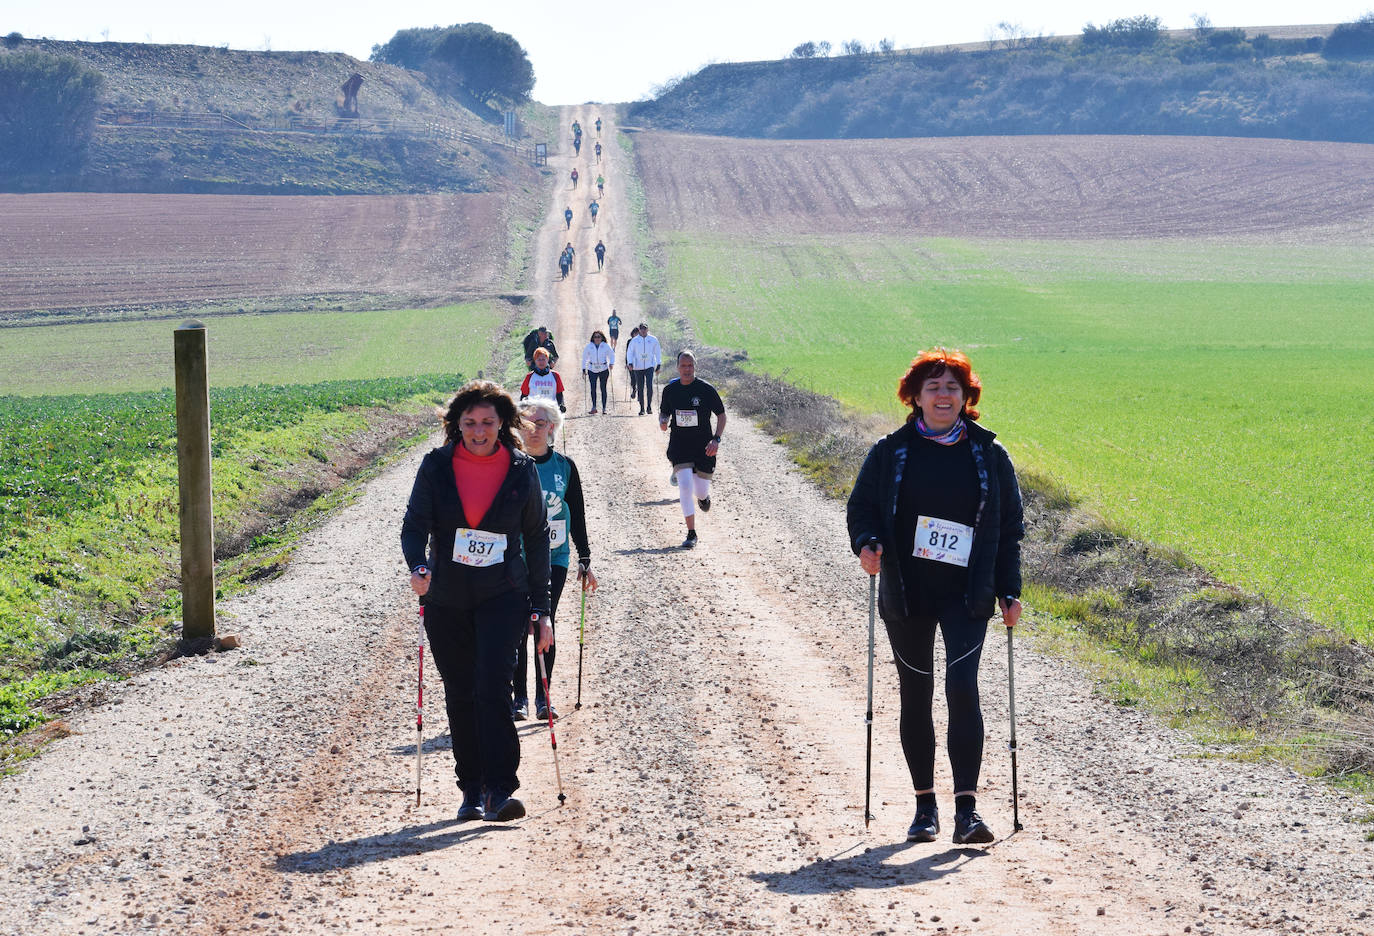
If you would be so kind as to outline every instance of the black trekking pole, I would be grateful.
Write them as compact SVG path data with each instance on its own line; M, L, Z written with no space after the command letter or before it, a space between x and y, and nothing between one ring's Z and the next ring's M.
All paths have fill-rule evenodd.
M559 766L556 736L554 727L553 708L544 662L544 654L537 649L537 633L535 652L537 657L540 677L544 690L544 697L554 761L560 807L565 803L566 797L563 791Z
M1023 827L1019 820L1018 803L1017 756L1015 700L1014 683L1013 626L1006 626L1007 635L1009 704L1010 730L1009 749L1011 758L1013 807L1013 826L1015 831L1021 831Z
M875 645L875 620L877 575L870 575L869 615L868 628L867 691L867 707L865 719L867 738L865 792L865 807L864 816L866 830L874 816L870 810L873 712L873 680ZM876 546L879 542L875 539L869 542L869 546Z
M578 664L577 693L575 705L575 710L580 710L581 705L582 669L584 636L586 609L586 588L584 579L582 589L579 628L579 653ZM579 570L579 580L584 578Z

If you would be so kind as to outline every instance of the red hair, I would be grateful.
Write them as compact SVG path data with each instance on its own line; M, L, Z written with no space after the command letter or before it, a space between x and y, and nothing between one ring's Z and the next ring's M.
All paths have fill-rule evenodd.
M913 410L906 421L911 422L920 414L917 399L924 380L940 376L948 371L954 375L963 388L964 401L963 416L970 420L978 420L979 414L976 405L980 400L982 385L967 356L959 351L937 347L924 351L913 360L909 369L899 381L897 392L898 399Z

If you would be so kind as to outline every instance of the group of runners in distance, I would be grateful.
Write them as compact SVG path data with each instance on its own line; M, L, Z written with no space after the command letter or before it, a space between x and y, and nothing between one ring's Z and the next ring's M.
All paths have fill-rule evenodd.
M554 665L555 621L575 548L578 582L585 594L595 590L581 476L573 460L555 448L567 407L554 336L543 324L524 337L525 375L516 400L500 385L478 379L462 387L442 415L446 443L424 456L402 523L401 540L412 587L426 608L424 624L444 684L461 802L457 820L509 821L526 814L517 798L520 746L514 723L529 717L528 639L543 662L534 689L536 718L558 718L546 686ZM998 608L1008 629L1020 620L1022 507L1015 469L995 435L977 423L982 384L965 354L937 347L920 354L898 382L898 397L909 410L905 425L871 446L847 504L849 546L873 581L876 606L888 634L899 678L900 738L917 802L907 841L933 842L941 829L934 780L934 644L937 628L945 645L944 684L949 712L947 751L953 774L955 844L988 844L995 836L975 808L984 733L977 678L987 624ZM687 531L683 550L697 545L696 515L712 508L712 481L728 418L719 391L696 374L696 355L684 349L675 356L676 375L659 392L656 411ZM603 329L593 329L580 359L592 415L607 415L608 390L619 355L630 374L631 399L639 416L655 412L655 375L662 370L662 348L645 321L631 328L624 350L619 348L622 319L613 308ZM574 123L575 148L580 151L581 127ZM598 267L604 262L605 244L597 243Z

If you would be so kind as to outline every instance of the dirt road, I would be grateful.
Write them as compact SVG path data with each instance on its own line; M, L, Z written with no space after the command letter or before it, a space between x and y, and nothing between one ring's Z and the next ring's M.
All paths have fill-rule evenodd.
M577 601L564 595L554 693L567 804L559 809L546 730L522 724L525 820L509 825L454 822L457 801L439 691L430 680L423 806L413 805L414 620L396 536L419 452L370 483L363 497L306 540L285 574L221 609L244 649L172 664L111 689L105 703L67 719L73 732L0 784L0 933L243 932L719 933L723 931L984 934L1373 932L1374 876L1357 804L1269 766L1221 761L1140 713L1101 702L1077 672L1033 652L1034 608L1017 656L1022 833L1011 833L1005 702L1005 633L993 622L982 675L988 732L980 808L1000 839L986 849L904 843L914 803L897 739L895 673L880 640L874 755L875 823L865 832L862 816L867 582L845 547L842 510L793 475L780 448L739 419L729 425L711 513L700 517L701 546L681 553L683 527L656 420L632 415L620 373L611 415L570 419L566 448L582 468L599 591L588 607L582 710L574 712ZM631 222L618 183L628 170L602 110L608 192L595 230L574 201L578 268L567 282L556 279L568 158L554 157L559 179L540 244L536 301L558 336L573 414L588 408L575 378L582 343L614 304L628 324L637 320L635 269L623 236ZM607 240L610 262L602 275L587 260L597 235ZM947 766L936 774L945 816L952 814ZM598 111L569 109L589 132Z

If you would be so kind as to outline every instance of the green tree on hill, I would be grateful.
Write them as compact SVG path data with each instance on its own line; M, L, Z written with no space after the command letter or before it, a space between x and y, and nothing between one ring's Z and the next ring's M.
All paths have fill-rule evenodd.
M0 55L0 173L21 173L69 169L82 164L94 127L94 119L104 78L101 74L84 66L75 58L54 56L36 52L19 52Z
M497 31L483 23L467 23L446 27L415 28L398 31L387 44L375 46L370 59L425 72L437 84L450 90L461 89L482 105L496 99L502 103L517 103L527 100L534 83L534 72L525 50L511 35Z
M1100 28L1089 23L1082 29L1082 43L1087 48L1101 48L1110 47L1134 49L1142 49L1151 47L1159 41L1161 35L1159 18L1142 14L1138 16L1113 20Z
M1337 26L1326 40L1323 54L1329 59L1363 59L1374 58L1374 12L1366 14L1353 23L1343 23Z

